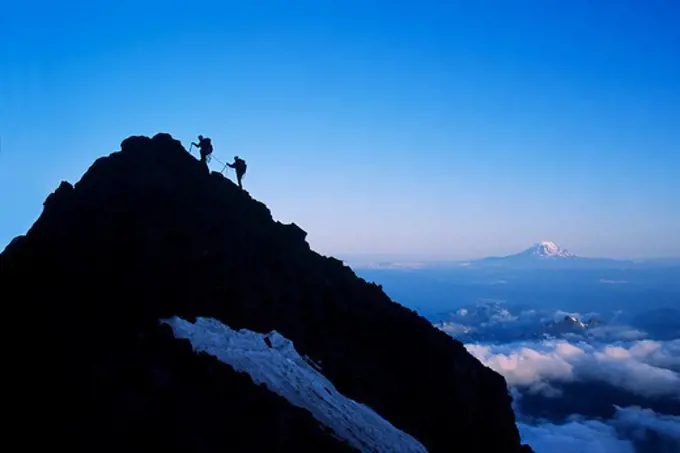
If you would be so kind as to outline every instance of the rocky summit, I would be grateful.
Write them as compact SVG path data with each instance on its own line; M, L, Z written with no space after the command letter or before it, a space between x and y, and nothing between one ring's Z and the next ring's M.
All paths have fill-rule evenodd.
M76 185L64 182L45 200L43 212L27 233L14 239L0 255L0 292L14 337L8 364L12 431L25 450L44 444L73 451L300 452L342 452L359 450L311 412L245 372L180 338L164 320L175 318L191 323L200 318L218 321L236 332L275 333L281 344L290 341L297 353L308 360L345 400L368 407L399 431L413 437L430 452L516 452L532 450L521 444L505 380L471 356L459 342L430 325L427 320L390 299L378 285L364 281L339 260L312 252L301 227L274 221L269 209L220 173L210 172L167 133L152 137L134 136L123 140L120 150L96 160ZM394 445L384 445L381 451L401 451Z

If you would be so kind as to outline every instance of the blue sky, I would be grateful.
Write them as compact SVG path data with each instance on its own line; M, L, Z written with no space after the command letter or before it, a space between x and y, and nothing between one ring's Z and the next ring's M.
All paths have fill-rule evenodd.
M464 258L513 252L547 238L583 256L642 257L680 256L680 26L680 3L672 1L418 1L260 1L216 2L8 2L0 16L0 246L28 229L41 212L43 200L63 179L76 182L96 158L116 150L127 135L169 132L187 145L200 133L211 136L221 161L239 153L250 166L244 183L252 195L268 204L277 220L296 222L308 232L311 245L322 253Z

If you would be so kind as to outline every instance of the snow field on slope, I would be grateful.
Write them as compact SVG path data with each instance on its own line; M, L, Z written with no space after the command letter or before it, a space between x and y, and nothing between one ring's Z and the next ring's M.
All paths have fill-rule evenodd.
M332 383L310 365L296 351L292 342L275 331L263 334L244 329L236 331L216 320L209 318L197 318L195 325L177 316L160 321L171 326L176 338L188 339L196 352L205 351L221 361L232 366L235 370L248 373L256 384L265 384L267 388L285 398L293 405L307 409L323 425L333 430L338 437L363 452L392 452L396 453L427 452L424 446L413 437L393 426L370 408L347 397L335 389ZM271 344L270 348L265 341L265 337Z

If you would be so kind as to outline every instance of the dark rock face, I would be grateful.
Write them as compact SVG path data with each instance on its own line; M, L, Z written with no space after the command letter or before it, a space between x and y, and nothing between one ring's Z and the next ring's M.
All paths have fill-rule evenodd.
M469 355L462 344L431 326L427 320L390 300L379 286L363 281L339 260L318 256L305 241L306 233L297 226L275 222L267 208L218 173L211 174L168 134L129 138L121 143L121 151L97 160L75 186L64 182L45 201L43 213L27 234L14 240L1 255L0 295L31 322L31 341L50 348L41 361L17 364L19 387L28 385L22 411L34 413L29 423L54 435L52 447L64 443L76 449L130 451L138 446L190 451L350 451L325 431L310 415L209 356L192 354L188 343L172 339L172 333L157 320L177 315L192 321L197 316L217 318L234 329L246 328L260 332L276 330L293 341L297 350L320 364L322 373L346 396L365 404L424 444L430 452L523 452L504 379ZM46 383L38 388L26 382L41 374ZM20 353L32 354L28 344L19 345Z

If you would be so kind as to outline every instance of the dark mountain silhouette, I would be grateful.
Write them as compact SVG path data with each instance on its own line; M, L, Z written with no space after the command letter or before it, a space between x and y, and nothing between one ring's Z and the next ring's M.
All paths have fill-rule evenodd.
M45 200L43 212L25 236L16 237L0 255L0 292L15 334L9 374L13 402L6 406L25 450L48 441L51 447L79 451L299 451L350 452L348 447L306 412L210 355L194 353L187 340L175 340L171 328L158 321L175 315L193 322L198 316L218 319L232 328L266 333L274 329L293 342L296 349L321 365L321 372L346 396L367 405L395 426L415 437L431 452L531 451L521 445L505 380L467 353L462 344L431 326L427 320L390 300L380 287L360 279L341 261L314 253L305 241L306 233L294 224L286 225L273 220L268 209L219 173L209 173L171 135L159 134L152 138L137 136L122 141L121 150L97 160L75 186L65 182Z

